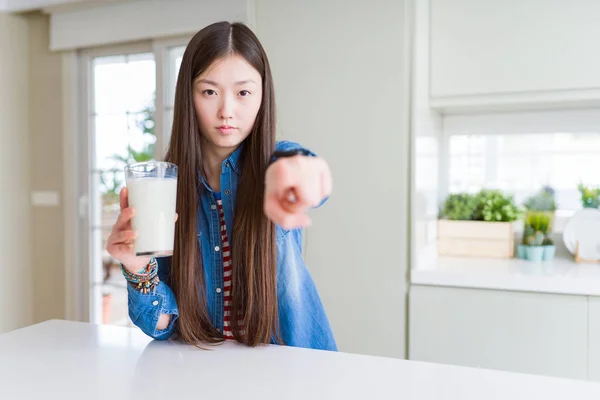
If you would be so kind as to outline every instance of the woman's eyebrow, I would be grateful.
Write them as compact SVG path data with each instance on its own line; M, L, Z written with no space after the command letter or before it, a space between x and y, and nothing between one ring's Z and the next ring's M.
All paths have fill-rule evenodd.
M196 82L200 83L204 83L209 84L214 86L218 86L220 85L216 82L208 79L200 79ZM244 80L235 82L235 85L243 85L248 83L252 83L257 84L257 82L255 80L251 79L248 79Z
M257 82L252 79L245 79L247 80L244 80L240 81L234 83L237 85L243 85L248 83L252 83L257 84Z
M199 79L198 78L197 83L204 83L209 84L215 86L220 86L217 83L211 80L205 79Z

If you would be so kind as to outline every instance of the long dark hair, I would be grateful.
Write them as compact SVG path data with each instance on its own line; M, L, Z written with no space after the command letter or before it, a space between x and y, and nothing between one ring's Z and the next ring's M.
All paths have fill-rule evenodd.
M171 284L179 307L178 332L183 341L194 344L221 342L223 338L212 324L208 313L201 252L198 242L196 219L203 186L199 181L199 172L203 170L200 130L193 102L193 80L216 60L231 55L241 56L261 74L263 86L262 102L251 132L245 140L241 155L241 171L234 215L233 232L229 232L232 259L231 314L233 335L237 341L253 346L269 342L274 338L280 342L276 279L275 227L263 213L264 179L267 162L275 147L275 108L273 82L267 56L258 39L248 27L240 23L219 22L206 27L198 32L189 43L183 56L176 88L172 134L166 160L179 166L177 209L179 219L176 227L174 251L171 270ZM239 327L237 320L243 321Z

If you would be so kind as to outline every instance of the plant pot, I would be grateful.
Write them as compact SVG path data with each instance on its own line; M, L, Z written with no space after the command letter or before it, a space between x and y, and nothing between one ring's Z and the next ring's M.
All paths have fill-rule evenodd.
M438 254L446 256L464 256L479 257L502 258L514 258L514 222L457 221L440 219L438 222Z
M536 262L540 262L543 260L544 252L544 248L541 246L526 246L526 259L530 261Z
M542 246L543 248L543 259L544 261L548 261L554 259L556 251L556 246L554 245L545 245L547 246Z
M517 257L520 259L526 259L526 250L527 246L522 244L519 244L517 248Z

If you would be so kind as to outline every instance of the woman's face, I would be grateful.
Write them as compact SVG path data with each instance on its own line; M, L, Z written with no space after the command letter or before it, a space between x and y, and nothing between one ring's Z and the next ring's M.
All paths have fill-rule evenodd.
M242 56L232 55L214 61L207 69L194 80L193 85L194 106L199 123L205 149L211 151L230 152L237 148L250 133L254 125L262 100L262 82L261 75Z

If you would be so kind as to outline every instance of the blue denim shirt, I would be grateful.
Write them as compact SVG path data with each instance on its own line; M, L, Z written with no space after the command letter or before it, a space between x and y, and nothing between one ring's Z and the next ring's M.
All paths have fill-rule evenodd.
M281 333L284 344L292 346L328 350L338 350L323 306L315 285L302 257L302 229L285 230L276 225L277 283L278 307ZM214 251L221 243L219 214L214 191L205 184L198 216L198 238L201 247L204 270L208 310L213 325L222 332L223 328L223 302L224 290L217 290L223 287L223 266L222 251ZM149 336L159 340L167 339L175 332L175 322L179 314L175 297L169 285L171 257L157 258L160 282L154 291L148 294L143 294L128 285L128 301L129 315L134 324ZM231 237L240 166L238 161L241 150L241 145L222 163L221 184L221 191L227 231ZM165 330L155 330L160 314L171 314L171 321ZM276 150L287 150L301 148L297 143L285 141L276 143Z

